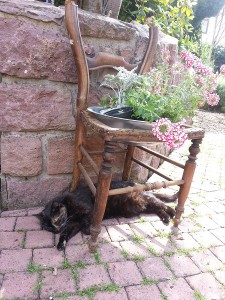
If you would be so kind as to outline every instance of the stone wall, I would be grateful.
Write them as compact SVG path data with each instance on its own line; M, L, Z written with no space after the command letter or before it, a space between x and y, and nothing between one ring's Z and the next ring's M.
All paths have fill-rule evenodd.
M75 104L77 88L77 75L64 23L64 10L35 1L1 0L0 5L0 120L1 154L1 209L10 209L37 206L45 203L55 195L68 188L71 178L73 163L73 140L75 129ZM117 20L80 10L79 14L81 30L87 53L92 54L102 51L120 54L131 63L136 63L142 59L147 43L148 33L147 28L141 25L124 23ZM103 74L94 72L91 76L92 86L90 90L89 104L97 104L102 93L97 84ZM177 51L177 41L161 34L159 44ZM89 137L88 148L92 150L102 148L102 141L94 138ZM114 168L117 176L120 172L124 155L119 155ZM136 166L133 173L138 180L143 180L143 175ZM153 148L166 152L159 144L154 144ZM96 155L94 158L98 165L101 159ZM151 163L157 166L159 162L155 160ZM151 157L146 157L146 160L151 161Z

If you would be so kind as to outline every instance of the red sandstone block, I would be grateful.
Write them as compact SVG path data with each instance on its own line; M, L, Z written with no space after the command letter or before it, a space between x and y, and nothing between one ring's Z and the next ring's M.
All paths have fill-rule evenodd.
M121 253L122 249L119 243L120 242L110 242L112 243L107 243L99 244L98 251L98 252L100 255L102 261L107 263L110 262L124 261L125 259Z
M74 130L75 126L74 118L72 113L71 92L64 88L46 87L35 87L18 84L7 84L0 86L1 104L0 110L3 117L0 121L0 126L3 131L39 131L56 129L59 130Z
M192 252L191 257L191 258L201 271L206 272L209 270L216 270L222 268L223 268L223 263L219 260L207 249L200 252Z
M167 268L162 259L157 257L158 258L149 258L147 259L143 262L139 262L137 263L139 267L146 278L147 277L148 279L163 280L168 279L173 277L173 275L171 271Z
M124 289L123 288L121 289L117 292L100 292L96 293L95 298L94 296L94 300L128 300L127 294L126 293Z
M123 262L109 263L109 271L108 269L111 278L114 283L120 285L125 286L137 284L141 284L142 278L140 271L138 269L136 264L132 261L125 261L127 262Z
M3 137L2 140L1 158L2 164L2 173L11 175L16 176L34 176L40 174L42 167L42 159L41 140L37 138L12 137Z
M59 139L53 138L48 140L48 174L52 175L57 174L63 174L72 173L73 169L74 154L74 142L73 140L70 136L69 138Z
M71 264L75 264L79 261L81 261L88 264L96 262L95 261L94 256L90 253L88 248L87 244L83 244L85 245L73 245L66 247L66 256L69 261Z
M41 230L43 231L31 231L27 232L26 236L25 247L26 248L32 248L53 247L54 245L53 234L50 232L45 231Z
M16 272L18 273L13 273L5 274L3 283L1 291L2 291L2 295L4 299L36 299L38 295L37 296L37 291L35 290L35 286L38 278L38 274L34 274L23 272Z
M177 279L169 281L161 282L158 285L166 299L181 300L179 299L186 300L191 300L195 299L195 297L194 292L183 278L177 278Z
M41 298L45 298L46 297L48 299L56 294L65 293L75 293L76 289L75 286L75 282L73 278L73 276L70 269L62 270L58 269L57 274L58 275L54 275L51 271L44 271L43 274L43 284L41 287L41 293L40 291Z
M15 231L20 230L39 230L41 229L41 225L39 220L34 216L26 216L24 217L18 217L17 220L16 224Z
M172 271L174 272L175 276L179 277L183 277L197 274L201 272L200 270L193 262L190 258L183 255L176 255L176 254L170 257L165 257L166 261L168 262L171 267Z
M132 286L126 287L126 289L128 296L130 300L142 300L146 299L163 300L163 299L158 288L154 285L148 285L144 286L142 285L138 285L136 286Z
M43 267L61 267L63 263L64 259L63 252L61 251L59 251L55 248L44 248L40 249L34 249L33 252L33 260L35 264L40 265Z
M224 299L225 297L225 292L224 288L211 274L207 273L203 273L185 278L187 281L193 289L199 291L204 298L209 299Z
M32 254L31 249L18 249L16 250L2 250L0 256L0 271L1 273L10 272L22 271L26 271L32 256Z
M13 231L14 229L15 224L16 220L16 218L14 217L7 218L2 217L1 219L0 217L0 231Z
M9 209L18 207L22 208L23 207L28 207L44 205L51 199L56 196L64 190L67 189L70 183L70 179L68 178L57 176L58 177L43 179L39 181L35 181L29 180L25 181L7 180L8 195L8 199L6 204L9 208Z
M24 238L25 234L20 232L0 232L0 249L19 249L23 246L22 245Z
M111 283L109 276L106 270L103 265L90 265L83 269L78 269L79 275L79 281L78 286L80 290L86 289L92 286L97 285L103 284L106 285Z

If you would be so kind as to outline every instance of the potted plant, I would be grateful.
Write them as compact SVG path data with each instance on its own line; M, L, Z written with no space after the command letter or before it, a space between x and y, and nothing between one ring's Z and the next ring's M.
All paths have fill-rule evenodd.
M171 65L170 62L170 51L166 49L162 51L162 62L148 73L141 75L135 73L135 70L129 71L123 68L117 68L117 75L108 74L101 85L112 89L114 95L103 98L103 106L113 108L115 113L115 107L119 112L123 111L123 107L132 107L131 117L135 119L140 119L153 123L153 133L161 140L167 143L170 148L176 148L182 145L187 137L182 129L182 121L190 117L194 117L194 111L200 106L204 106L205 103L212 106L217 105L219 101L219 96L214 92L217 84L218 74L214 74L210 68L202 63L201 59L190 53L184 50L180 55L180 60ZM101 112L109 115L108 108Z

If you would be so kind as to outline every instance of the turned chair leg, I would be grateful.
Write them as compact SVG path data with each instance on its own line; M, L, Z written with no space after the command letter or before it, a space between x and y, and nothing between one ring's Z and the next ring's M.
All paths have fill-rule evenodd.
M132 164L132 158L134 153L135 147L136 146L128 145L127 148L126 156L125 159L123 172L122 176L122 180L124 181L128 181L130 177Z
M178 204L176 208L176 214L174 220L174 226L178 227L181 221L181 217L184 211L184 206L188 196L193 178L196 166L196 163L197 155L200 151L199 145L201 144L202 140L203 139L194 139L196 140L192 140L192 144L189 149L190 154L186 163L185 166L182 179L184 180L184 183L180 188L178 195Z
M101 168L99 173L97 186L94 206L92 223L90 228L91 236L88 242L88 245L91 252L95 251L97 247L97 242L98 236L101 231L101 224L105 211L112 176L112 163L114 160L116 145L116 143L105 141L105 147L103 155L103 160Z

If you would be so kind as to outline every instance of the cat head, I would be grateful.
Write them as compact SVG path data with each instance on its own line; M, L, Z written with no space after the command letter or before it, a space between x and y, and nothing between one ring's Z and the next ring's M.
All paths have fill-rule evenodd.
M43 229L56 233L59 233L65 224L67 219L67 211L66 207L61 201L53 200L46 205L44 209L40 214L36 215L39 219L41 222Z

